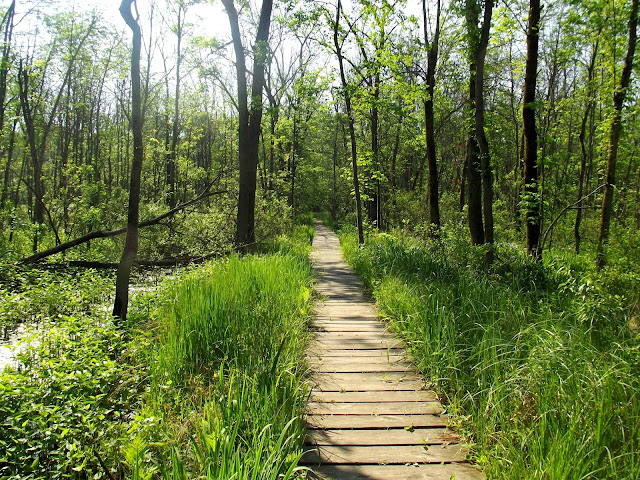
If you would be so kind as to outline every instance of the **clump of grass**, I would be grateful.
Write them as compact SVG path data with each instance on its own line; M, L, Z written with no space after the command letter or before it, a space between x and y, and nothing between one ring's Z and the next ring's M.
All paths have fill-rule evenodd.
M167 366L174 382L181 383L184 378L217 369L221 362L240 368L249 373L259 373L271 367L271 361L281 348L283 355L299 351L299 343L305 339L290 333L302 331L306 316L307 300L310 295L309 287L298 283L309 274L308 265L293 256L277 254L266 257L244 257L232 256L228 260L213 262L185 275L168 290L167 295L171 301L160 311L161 327L166 329L167 352L163 352L163 357L171 363Z
M424 242L403 235L371 234L365 247L360 249L352 232L343 232L341 239L348 260L372 289L381 308L395 329L405 338L422 372L450 401L449 410L457 415L458 426L477 444L474 451L489 478L635 479L640 477L640 377L638 370L640 342L627 327L637 289L635 273L597 275L588 268L579 273L568 267L568 263L555 258L540 266L514 247L500 246L496 267L490 271L483 269L482 248L469 247L459 233L445 230L440 241Z
M151 365L150 395L141 413L143 417L163 420L137 425L136 435L142 448L132 448L127 460L136 479L157 473L168 479L195 478L219 479L228 478L289 478L297 468L304 429L302 418L308 390L301 380L305 370L301 361L307 338L306 324L311 307L308 229L297 226L295 233L272 244L270 254L235 256L213 262L188 272L159 294L160 306L151 319L142 324L155 326L157 349L149 358Z

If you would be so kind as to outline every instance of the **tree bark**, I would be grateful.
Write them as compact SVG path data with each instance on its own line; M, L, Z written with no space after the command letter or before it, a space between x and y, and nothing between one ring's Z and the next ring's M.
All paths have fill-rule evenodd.
M535 115L535 98L538 58L539 29L541 8L539 0L530 0L527 39L527 57L526 62L523 107L523 129L525 140L524 171L524 190L528 205L526 215L527 253L540 260L542 253L540 242L541 226L541 215L539 199L537 153L537 135Z
M236 235L236 247L242 249L251 244L255 243L255 198L257 183L257 172L262 113L262 96L264 84L264 74L268 51L268 41L271 15L273 0L263 0L258 28L253 49L253 69L251 95L251 100L248 104L247 92L246 63L238 19L238 13L232 0L221 0L226 10L229 19L236 60L239 120L238 133L239 190Z
M612 210L614 189L616 184L615 175L618 145L622 127L621 120L621 114L626 93L629 85L636 45L637 35L638 12L640 0L632 0L630 18L628 24L628 45L619 85L614 94L614 107L610 133L605 186L601 214L600 228L596 252L596 268L601 269L606 263L604 248L608 241Z
M12 0L2 20L3 36L2 56L0 60L0 133L3 132L5 119L5 104L7 89L7 79L10 63L10 58L13 35L15 8L15 0Z
M128 294L131 268L137 254L138 246L139 211L141 176L143 157L143 139L142 134L143 124L141 90L140 70L141 32L137 19L132 16L131 7L134 0L122 0L119 11L132 32L131 81L131 120L133 139L133 157L131 165L131 173L129 191L129 200L126 236L122 255L118 266L116 284L116 291L113 312L113 316L119 318L123 321L126 320L128 307Z
M477 108L476 103L477 64L479 41L478 29L479 13L480 8L476 0L466 0L465 18L469 40L469 105L468 114L469 122L466 151L467 173L468 217L471 241L473 245L483 244L485 240L482 212L482 180L481 175L482 169L480 159L480 149L478 144L475 113Z
M489 146L484 127L484 75L485 61L489 38L493 6L493 0L487 0L485 4L483 21L476 59L475 104L475 126L482 172L482 185L484 232L484 242L488 247L485 257L485 265L492 265L494 258L494 252L493 247L494 237L493 202L493 177L490 159Z
M179 108L180 94L180 71L182 59L182 55L181 46L182 42L183 14L184 14L182 1L178 5L178 18L176 34L177 38L176 63L176 78L174 102L174 112L171 136L171 145L168 157L167 172L167 181L169 189L168 200L168 204L169 208L174 208L177 203L176 187L177 175L177 149L179 133L179 116L180 112Z
M440 29L441 1L437 0L436 24L433 41L429 43L427 28L427 17L426 0L422 0L424 38L425 44L428 48L426 85L428 98L424 102L425 130L425 136L427 155L428 171L429 201L430 223L438 229L440 228L439 191L439 184L436 149L435 139L434 114L434 103L435 77L438 55Z
M353 182L356 205L356 213L358 237L358 241L360 245L364 245L364 238L362 220L362 210L358 175L357 156L357 149L354 120L352 112L351 98L344 68L344 64L341 44L338 37L340 17L342 7L341 0L338 0L333 35L334 45L339 64L340 74L345 102L345 106L347 113L348 123L351 145Z

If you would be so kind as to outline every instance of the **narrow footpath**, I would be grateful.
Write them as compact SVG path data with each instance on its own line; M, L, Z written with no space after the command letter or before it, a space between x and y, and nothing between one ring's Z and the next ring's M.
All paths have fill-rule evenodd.
M442 406L433 392L424 389L424 381L407 359L401 342L386 331L377 314L374 304L365 299L361 282L344 261L337 236L323 224L318 221L313 244L312 260L317 278L316 290L322 296L313 324L316 335L308 353L313 388L308 408L306 448L302 463L313 469L313 478L341 480L412 480L417 479L444 480L479 480L485 477L467 462L467 450L459 444L459 437L446 427L447 419Z

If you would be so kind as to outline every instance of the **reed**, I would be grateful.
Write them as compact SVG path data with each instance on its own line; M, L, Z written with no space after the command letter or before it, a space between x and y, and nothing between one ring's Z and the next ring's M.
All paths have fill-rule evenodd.
M632 311L625 307L634 300L637 275L631 272L606 273L599 277L591 270L576 271L569 266L581 263L580 259L549 258L543 266L531 261L514 247L500 246L498 253L499 261L491 272L484 269L481 249L467 246L457 233L444 231L440 241L426 242L401 234L371 234L364 248L359 248L353 232L343 232L341 238L346 257L373 291L383 315L389 319L391 327L403 336L425 377L448 399L448 408L458 426L474 444L473 451L489 478L618 479L640 479L640 377L638 369L640 342L627 327Z

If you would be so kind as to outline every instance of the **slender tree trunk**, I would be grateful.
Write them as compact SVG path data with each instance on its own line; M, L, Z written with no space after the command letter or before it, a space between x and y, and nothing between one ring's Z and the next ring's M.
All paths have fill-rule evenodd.
M599 42L596 41L587 71L588 76L587 83L587 105L582 118L579 136L581 151L581 159L578 182L578 193L577 198L579 202L577 206L574 228L575 250L576 254L579 254L581 241L580 231L582 216L583 204L580 200L583 196L588 154L586 142L587 124L590 113L592 116L595 103L595 89L593 85L593 75Z
M482 179L481 174L482 170L480 158L480 149L478 144L475 114L477 108L476 103L477 62L479 43L479 36L478 25L480 8L476 0L466 0L466 23L469 40L469 106L468 113L469 121L466 152L467 160L468 217L471 240L473 245L483 244L485 240L482 212Z
M293 135L292 142L290 175L291 179L288 203L295 213L295 191L296 173L300 148L299 137L299 122L298 105L296 104L293 110Z
M177 173L177 149L179 133L179 119L180 83L181 81L180 72L182 57L181 47L182 41L183 6L180 1L178 8L178 17L176 34L177 38L176 65L176 78L174 102L174 111L171 138L171 145L167 167L169 188L168 204L169 208L174 208L177 203L176 189Z
M333 147L332 164L333 168L332 185L332 202L331 215L332 221L336 222L337 214L337 173L338 151L338 129L336 124L334 130ZM334 117L337 123L338 118L337 113Z
M5 105L7 89L7 79L10 63L11 50L13 35L15 8L15 0L12 0L2 20L3 34L2 56L0 59L0 133L3 132L5 119Z
M489 245L485 257L485 265L492 265L494 258L494 246L493 193L493 177L490 159L489 146L484 129L484 74L485 60L489 37L493 5L493 0L486 0L485 5L484 15L476 61L475 104L475 122L476 134L479 150L482 173L483 208L484 230L484 242Z
M515 148L513 154L514 159L513 164L514 187L511 205L515 221L519 226L520 183L522 178L521 169L521 160L523 157L521 153L520 137L522 133L516 112L515 85L514 71L510 68L510 109L513 126ZM509 47L509 63L513 65L513 59L512 52L513 46L511 41Z
M526 219L527 241L527 253L541 260L542 252L540 243L541 225L538 181L537 136L535 113L535 98L538 58L539 29L541 8L539 0L530 0L527 40L527 54L525 74L523 117L523 128L525 140L524 171L525 169L524 190L528 205Z
M614 94L614 107L610 133L606 175L599 234L596 250L596 265L599 270L606 265L604 248L608 241L612 210L614 189L616 183L615 175L618 145L622 127L621 122L621 114L627 89L629 85L636 45L637 34L638 12L640 0L632 0L631 11L628 26L629 31L628 38L628 45L619 85Z
M117 270L116 291L113 312L113 316L125 321L127 316L129 285L131 268L136 257L138 248L139 205L140 199L141 174L143 158L143 139L142 135L143 125L140 72L141 32L137 19L131 14L131 7L134 0L122 0L120 7L120 13L132 32L133 45L131 59L131 122L133 134L133 157L131 167L131 175L129 193L129 202L127 220L127 229L123 251Z
M381 228L380 207L380 184L378 172L380 168L379 161L379 108L378 108L380 93L380 72L377 71L373 83L373 105L371 109L370 125L371 133L371 142L373 166L375 173L376 171L375 179L371 179L373 184L370 188L369 215L369 219L376 227Z
M427 28L427 17L426 0L422 0L423 24L424 41L428 48L428 60L426 81L428 98L424 102L425 129L428 170L429 200L430 223L438 229L440 228L439 191L439 184L436 149L435 139L434 112L434 103L435 77L438 55L440 28L441 2L437 0L436 25L432 43L429 42Z
M356 204L356 212L358 236L358 241L360 245L364 245L364 238L362 220L362 210L358 175L357 156L357 148L355 130L355 123L352 112L351 98L344 68L344 64L341 44L338 37L340 17L342 7L341 0L338 0L333 36L335 49L339 64L341 79L345 101L351 145L353 184Z
M26 66L24 67L21 60L18 74L19 92L20 100L27 138L27 141L32 162L32 189L34 197L33 216L33 221L38 227L38 231L35 232L33 242L33 252L36 253L38 246L39 228L44 222L44 183L42 180L42 165L36 138L35 126L30 98L29 79L29 73Z

